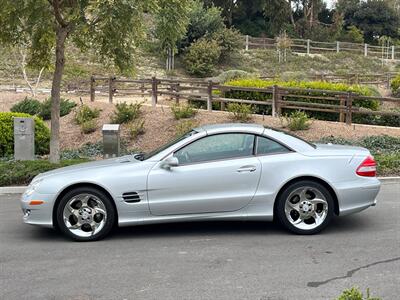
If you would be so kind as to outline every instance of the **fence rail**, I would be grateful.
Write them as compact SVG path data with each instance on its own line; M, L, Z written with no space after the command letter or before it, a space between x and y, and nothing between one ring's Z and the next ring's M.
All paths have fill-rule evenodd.
M337 41L333 42L325 42L315 41L308 39L290 39L291 43L290 50L296 53L314 54L317 53L333 53L346 52L364 55L367 57L373 57L392 60L400 60L400 46L382 46L370 45L366 43L354 43ZM277 49L277 40L274 38L270 38L252 37L247 35L243 37L244 39L244 47L246 51L257 49Z
M390 87L392 79L399 73L391 72L386 73L368 74L351 73L345 74L310 74L302 75L302 80L306 79L313 81L325 81L335 83L360 84L380 85L384 85L388 90ZM280 75L266 74L259 77L261 79L269 79L271 80L280 78Z
M103 93L108 94L109 102L113 102L114 96L119 95L128 95L151 96L152 101L152 106L155 107L159 101L159 96L166 96L173 100L178 104L182 99L191 101L192 100L202 101L206 103L206 107L209 112L213 110L213 103L220 103L221 110L225 110L226 103L240 103L256 105L263 105L271 108L272 116L281 116L283 108L308 111L337 113L339 122L345 122L350 125L353 121L353 114L400 116L400 112L383 110L375 111L362 108L353 105L355 100L374 100L382 103L389 102L400 107L400 98L386 97L377 97L365 96L349 92L296 88L281 87L276 85L265 88L242 87L221 85L210 80L208 81L185 79L164 79L153 77L150 79L133 80L129 79L118 79L115 77L91 77L90 84L90 100L95 101L96 93ZM266 94L268 99L262 101L254 99L239 99L226 97L228 93L235 91L254 92ZM310 100L315 102L307 102L301 99ZM318 103L318 101L327 102L331 103Z

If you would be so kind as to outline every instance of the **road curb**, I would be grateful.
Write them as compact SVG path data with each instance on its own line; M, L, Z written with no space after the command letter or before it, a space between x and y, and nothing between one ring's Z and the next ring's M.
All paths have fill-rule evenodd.
M21 194L26 190L28 186L8 186L6 187L0 187L0 195L3 194ZM391 177L378 177L378 179L383 183L381 184L396 183L400 183L400 176L395 176Z
M22 194L27 188L27 186L9 186L5 187L0 187L0 194Z

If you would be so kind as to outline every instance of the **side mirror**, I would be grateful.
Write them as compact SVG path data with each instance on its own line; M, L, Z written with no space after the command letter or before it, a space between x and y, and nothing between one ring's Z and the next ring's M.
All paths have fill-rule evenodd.
M168 158L161 162L161 168L168 170L169 170L173 167L175 167L179 166L179 162L178 158L172 156Z

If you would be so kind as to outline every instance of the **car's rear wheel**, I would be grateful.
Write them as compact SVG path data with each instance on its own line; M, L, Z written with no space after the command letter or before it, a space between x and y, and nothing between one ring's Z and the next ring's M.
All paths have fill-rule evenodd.
M324 186L317 182L306 180L296 182L290 185L282 192L277 200L276 212L278 219L282 225L292 232L299 234L314 234L319 232L326 227L332 218L334 213L334 202L331 194Z
M102 192L94 188L88 187L80 187L66 193L59 202L56 213L58 228L67 236L77 241L90 241L99 240L105 237L111 230L115 221L115 210L109 197Z

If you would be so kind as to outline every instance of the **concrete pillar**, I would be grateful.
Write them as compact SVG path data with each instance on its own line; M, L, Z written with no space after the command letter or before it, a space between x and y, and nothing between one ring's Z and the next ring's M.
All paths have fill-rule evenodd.
M34 142L35 138L35 124L33 118L28 118L14 117L14 160L34 160L35 158L34 154L35 152Z

